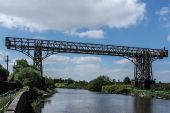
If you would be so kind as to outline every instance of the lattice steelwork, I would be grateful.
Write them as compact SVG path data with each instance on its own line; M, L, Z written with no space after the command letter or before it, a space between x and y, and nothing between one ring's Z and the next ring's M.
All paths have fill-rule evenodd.
M60 41L44 40L36 39L20 38L6 37L6 47L9 49L20 51L30 57L34 61L34 65L38 67L42 70L42 60L53 54L60 53L74 53L89 54L102 55L119 56L124 57L128 59L134 63L135 67L134 74L134 78L135 82L138 82L135 84L142 83L153 80L152 69L152 62L157 59L161 59L165 57L168 57L168 50L162 49L152 49L146 48L130 47L124 46L104 45L100 44L82 43L72 42Z

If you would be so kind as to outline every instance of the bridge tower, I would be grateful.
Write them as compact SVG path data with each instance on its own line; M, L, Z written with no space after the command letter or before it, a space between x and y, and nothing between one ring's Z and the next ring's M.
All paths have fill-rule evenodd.
M41 46L42 48L41 41L39 40L37 40L35 44L34 51L33 61L34 65L35 66L39 68L41 73L41 76L43 76L43 72L42 63L43 59L42 58L42 50Z
M131 61L134 65L135 66L134 71L134 78L133 83L136 87L149 88L151 88L150 87L154 81L153 80L152 66L152 62L158 59L161 59L165 57L168 57L168 50L162 49L156 49L144 48L134 47L122 46L108 45L98 44L84 43L70 42L62 41L44 40L38 39L20 38L6 37L6 47L9 49L20 51L28 56L32 59L33 59L34 65L40 69L41 70L41 74L43 77L42 61L49 56L53 54L60 53L73 53L90 54L101 55L118 56L126 58Z
M153 78L152 67L152 63L155 59L151 57L149 52L147 51L143 51L143 55L139 56L135 58L135 62L134 66L135 64L134 75L134 79L133 84L137 87L146 88L150 88L150 86L154 83Z

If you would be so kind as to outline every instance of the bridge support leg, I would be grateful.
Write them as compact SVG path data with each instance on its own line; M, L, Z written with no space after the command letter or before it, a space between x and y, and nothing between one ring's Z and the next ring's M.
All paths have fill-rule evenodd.
M41 46L35 46L34 55L33 61L34 65L35 66L40 69L41 76L43 76L42 63L42 55Z
M134 83L133 83L136 87L145 88L150 88L151 86L154 82L153 82L152 67L152 58L148 56L144 56L146 57L140 57L136 58L136 61L134 73Z

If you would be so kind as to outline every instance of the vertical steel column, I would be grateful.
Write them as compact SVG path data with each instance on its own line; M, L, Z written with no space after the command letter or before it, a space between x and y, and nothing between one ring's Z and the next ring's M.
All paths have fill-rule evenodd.
M35 42L34 55L33 59L34 65L34 66L38 67L40 69L41 75L42 76L43 76L42 63L42 44L40 40L38 40Z
M145 53L141 56L136 58L136 61L134 73L135 82L137 83L136 86L138 87L149 88L153 80L152 69L152 59L149 54L148 52L143 52Z

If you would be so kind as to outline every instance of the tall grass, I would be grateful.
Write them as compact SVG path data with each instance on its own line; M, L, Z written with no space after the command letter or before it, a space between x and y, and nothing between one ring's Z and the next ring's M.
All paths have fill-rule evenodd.
M0 95L0 113L3 113L5 110L15 97L17 93L17 88L16 90L10 91L4 94Z

